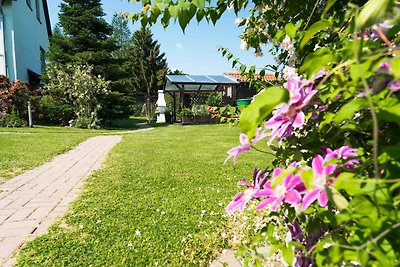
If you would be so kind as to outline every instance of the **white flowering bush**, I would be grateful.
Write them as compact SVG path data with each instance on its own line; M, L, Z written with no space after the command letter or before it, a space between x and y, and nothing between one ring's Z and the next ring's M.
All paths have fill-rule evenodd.
M87 65L69 65L66 69L55 66L49 68L48 73L48 77L49 81L48 86L54 90L61 91L66 101L73 105L76 117L74 125L80 128L95 128L99 127L100 121L98 113L101 108L99 101L100 97L108 93L109 82L100 76L95 76L92 74L93 66Z

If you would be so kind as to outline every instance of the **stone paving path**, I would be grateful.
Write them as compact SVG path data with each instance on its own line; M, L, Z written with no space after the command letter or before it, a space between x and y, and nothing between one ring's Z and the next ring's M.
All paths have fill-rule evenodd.
M50 225L52 225L56 218L64 214L67 210L69 205L78 195L85 179L95 170L100 168L102 163L111 148L119 142L123 138L120 136L98 136L93 137L82 143L72 150L56 157L52 160L35 169L26 172L0 185L0 266L12 266L15 262L14 256L23 243L34 238L38 235L45 233Z

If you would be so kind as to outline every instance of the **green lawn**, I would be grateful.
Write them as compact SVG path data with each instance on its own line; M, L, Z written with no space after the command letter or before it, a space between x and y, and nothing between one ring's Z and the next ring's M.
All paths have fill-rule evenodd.
M239 189L236 185L243 175L251 177L254 158L259 167L266 166L265 156L254 152L243 155L235 166L232 162L223 164L228 149L238 144L239 129L218 125L205 125L201 126L176 126L160 127L154 130L125 135L122 142L113 149L101 171L96 172L87 182L82 194L74 203L69 213L50 229L50 233L36 239L20 252L17 266L204 266L226 245L220 234L226 230L225 206Z
M67 151L89 137L96 135L104 131L86 130L63 127L37 127L33 128L0 128L0 182L19 174L26 170L31 169L47 161L56 155Z

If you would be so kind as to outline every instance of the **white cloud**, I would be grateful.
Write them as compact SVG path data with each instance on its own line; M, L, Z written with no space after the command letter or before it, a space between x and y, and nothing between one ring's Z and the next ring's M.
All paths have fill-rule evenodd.
M176 47L179 49L182 49L183 47L184 46L180 43L176 43Z

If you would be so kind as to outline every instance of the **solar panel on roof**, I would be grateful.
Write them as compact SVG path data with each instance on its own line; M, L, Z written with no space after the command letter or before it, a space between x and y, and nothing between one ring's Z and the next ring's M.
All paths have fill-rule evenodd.
M168 75L167 78L172 82L176 83L183 82L181 83L193 82L192 78L191 80L187 75Z
M219 75L209 75L208 77L214 80L219 83L229 83L227 84L238 83L232 79L229 78L225 76Z
M213 83L216 81L211 80L211 79L204 75L192 75L189 77L195 81L193 82L200 83Z

